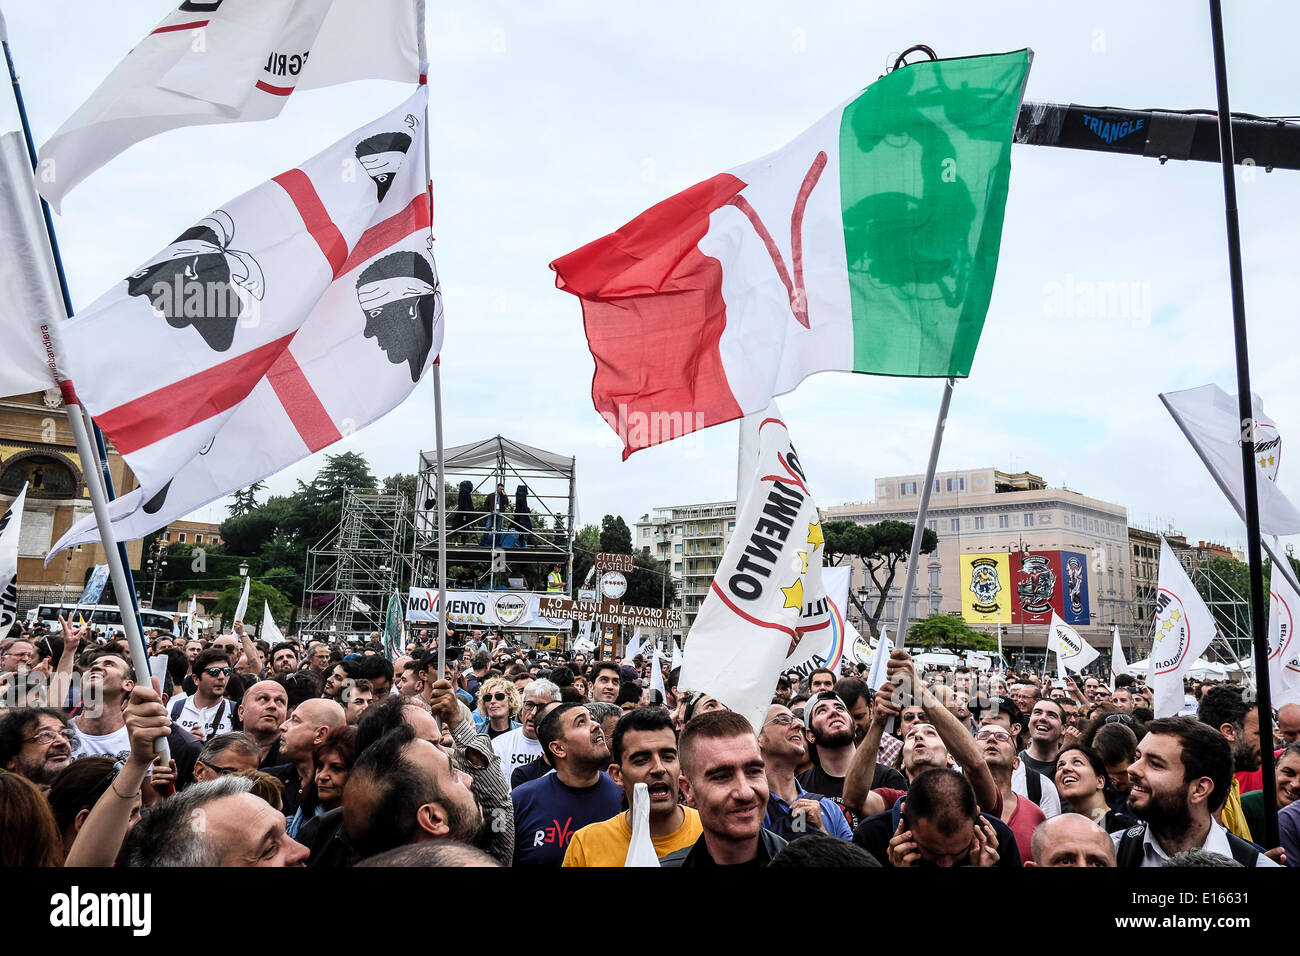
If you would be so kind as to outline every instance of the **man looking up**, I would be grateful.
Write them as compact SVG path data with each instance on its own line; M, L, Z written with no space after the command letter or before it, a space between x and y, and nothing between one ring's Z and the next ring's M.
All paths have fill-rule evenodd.
M615 702L618 696L621 681L619 664L612 661L598 661L592 666L591 685L591 693L592 701Z
M765 828L790 841L811 833L820 832L846 840L853 837L844 811L834 799L806 791L796 780L795 770L806 754L807 742L800 724L784 704L771 704L768 710L758 740L764 763L769 792L769 797L764 823Z
M1019 760L1023 763L1027 771L1040 774L1048 781L1054 780L1056 762L1065 725L1065 709L1058 700L1040 699L1034 705L1028 719L1029 745L1018 753ZM1046 808L1042 806L1044 797L1035 801L1046 814Z
M829 797L852 809L843 799L847 775L856 752L852 719L843 701L832 692L820 692L804 705L804 719L806 738L812 749L813 766L798 777L799 786L807 791ZM906 790L906 780L898 771L877 763L872 751L870 788L884 787ZM851 824L856 824L857 819L851 819Z
M621 810L622 789L601 771L610 764L610 753L600 725L594 721L586 707L578 703L563 703L550 710L538 726L538 736L545 757L556 771L511 790L515 824L515 865L560 866L573 834L583 826L609 819Z
M76 733L72 746L72 759L95 755L104 755L123 760L131 751L130 737L125 724L124 705L135 685L134 670L127 661L107 647L95 653L82 681L83 712L73 720L72 727Z
M636 783L646 783L650 802L649 828L656 855L661 857L692 845L702 834L698 811L681 805L678 778L680 773L676 736L670 715L660 708L640 708L624 714L612 734L612 761L608 771L611 779L623 789L627 810L603 822L588 825L577 831L569 845L562 864L567 867L590 866L619 867L624 865L632 836L632 808Z
M549 680L534 680L525 687L520 714L521 726L492 739L493 750L500 759L502 771L508 783L514 771L542 756L542 747L537 736L536 717L546 704L560 701L561 690Z
M288 706L288 697L285 689L278 681L264 680L255 684L246 691L238 708L238 714L244 731L255 740L262 754L260 769L286 763L280 752L280 730L286 719Z

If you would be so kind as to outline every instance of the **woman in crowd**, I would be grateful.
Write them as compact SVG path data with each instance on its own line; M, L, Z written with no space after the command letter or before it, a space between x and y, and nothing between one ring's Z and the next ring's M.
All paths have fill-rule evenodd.
M72 762L55 777L51 784L48 797L61 838L62 852L67 854L95 804L116 778L119 768L115 760L106 756L88 756ZM140 818L142 794L136 794L130 815L128 834Z
M1279 811L1300 798L1300 741L1286 746L1275 762L1277 803ZM1241 807L1252 836L1258 844L1264 837L1264 794L1263 789L1241 794Z
M314 773L302 793L297 811L287 824L286 829L290 837L295 837L306 822L340 806L342 802L343 790L356 758L356 728L350 724L333 729L326 738L315 750L313 756Z
M1137 822L1131 815L1111 809L1116 797L1104 760L1093 750L1078 743L1064 748L1057 757L1055 782L1063 804L1067 804L1072 811L1087 816L1109 833L1127 829Z
M477 730L493 738L522 726L514 719L520 711L522 704L521 695L513 682L498 676L487 679L480 688L478 707L474 715Z
M0 819L3 823L4 831L0 844L0 868L29 867L55 867L63 865L65 854L55 818L45 797L37 786L19 774L0 770Z

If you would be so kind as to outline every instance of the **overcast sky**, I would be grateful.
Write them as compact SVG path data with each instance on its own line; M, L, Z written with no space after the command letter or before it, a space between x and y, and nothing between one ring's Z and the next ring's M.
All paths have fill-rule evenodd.
M447 321L443 358L446 437L449 446L499 434L577 458L580 519L591 523L610 511L632 521L656 506L735 497L735 424L620 459L620 445L590 404L591 370L578 300L555 289L549 261L609 232L663 198L778 147L881 74L895 52L921 41L947 57L1033 48L1027 99L1115 106L1213 109L1216 96L1205 2L792 2L709 0L522 2L431 2L428 23L436 247ZM1241 546L1245 531L1157 399L1157 392L1214 383L1236 394L1221 180L1217 167L1016 145L1001 256L991 308L971 375L955 392L939 467L1020 469L1128 508L1130 524L1173 526L1189 536ZM135 146L70 193L56 222L75 305L85 306L209 211L391 109L410 93L397 83L370 82L296 94L275 121L173 131ZM923 471L942 383L830 373L813 377L781 403L820 505L870 500L875 476ZM138 40L173 8L171 0L7 0L3 5L37 143L43 143ZM1294 358L1300 172L1238 173L1253 383L1289 446L1300 423ZM1300 8L1291 2L1224 5L1233 109L1264 115L1300 113L1291 38L1300 26ZM360 451L379 475L415 470L418 450L434 446L432 386L428 378L399 410L326 452ZM1054 290L1082 283L1123 283L1136 294L1127 315L1052 316ZM314 474L325 451L270 479L277 493ZM1278 483L1300 499L1300 467L1284 457ZM5 96L0 121L18 126L12 103ZM218 503L195 517L220 521L226 510Z

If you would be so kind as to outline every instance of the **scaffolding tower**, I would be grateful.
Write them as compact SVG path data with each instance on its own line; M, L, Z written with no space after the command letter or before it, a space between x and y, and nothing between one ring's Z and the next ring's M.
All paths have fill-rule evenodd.
M301 626L304 631L329 632L346 635L383 630L388 600L396 590L405 602L405 590L412 582L413 560L409 550L414 536L410 500L406 495L358 493L346 488L342 501L340 522L333 531L308 552L303 604L308 616Z
M436 452L422 452L419 460L413 558L415 586L437 587L439 501L446 503L448 589L493 590L499 589L544 591L546 574L551 564L562 567L565 595L572 595L571 577L575 514L575 459L537 448L499 436L444 449L445 495L437 495ZM505 484L510 510L497 516L483 510L482 502L500 486ZM462 486L470 495L471 507L461 508L460 493Z

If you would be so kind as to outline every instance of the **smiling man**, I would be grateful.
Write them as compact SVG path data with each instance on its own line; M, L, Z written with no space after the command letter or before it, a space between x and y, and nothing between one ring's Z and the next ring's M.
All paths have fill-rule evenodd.
M661 857L690 846L702 835L698 811L680 804L677 738L670 715L660 708L640 708L627 713L618 721L612 736L612 761L608 773L615 783L623 787L625 801L630 809L605 821L583 827L573 836L563 862L566 867L619 867L625 864L632 835L632 805L636 783L646 783L650 800L649 827L656 855Z
M819 832L848 841L852 835L845 812L833 799L805 790L796 779L795 770L806 754L807 744L800 723L786 706L774 703L770 706L758 737L769 788L769 798L764 826L788 841Z
M73 736L62 713L54 708L23 708L5 712L0 719L0 767L18 774L40 786L47 786L59 772L70 763Z
M130 664L113 650L105 648L95 653L82 681L83 711L72 723L76 734L72 752L73 759L93 755L103 755L121 759L130 753L130 738L125 724L124 705L135 685L135 674Z

